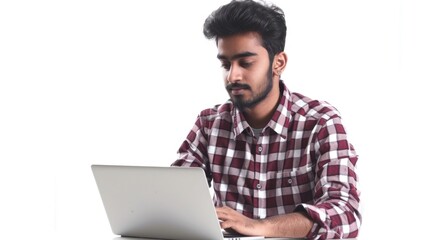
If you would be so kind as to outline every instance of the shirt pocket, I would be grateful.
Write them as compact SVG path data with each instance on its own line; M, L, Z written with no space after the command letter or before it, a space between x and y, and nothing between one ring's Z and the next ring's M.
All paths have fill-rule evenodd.
M275 191L277 196L281 191L281 195L298 195L304 198L303 201L307 201L311 199L313 195L314 181L314 175L313 166L305 166L295 169L285 169L281 171L267 173L267 190Z

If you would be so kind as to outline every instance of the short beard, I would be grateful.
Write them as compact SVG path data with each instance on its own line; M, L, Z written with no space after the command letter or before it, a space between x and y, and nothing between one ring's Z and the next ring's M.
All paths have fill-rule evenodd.
M273 75L270 69L267 73L267 85L266 85L264 90L253 98L247 101L242 99L241 97L231 98L231 100L236 108L242 112L255 106L266 98L271 91L273 87ZM248 89L252 89L248 85L244 84L230 84L225 88L229 91L231 88L236 87L240 87Z

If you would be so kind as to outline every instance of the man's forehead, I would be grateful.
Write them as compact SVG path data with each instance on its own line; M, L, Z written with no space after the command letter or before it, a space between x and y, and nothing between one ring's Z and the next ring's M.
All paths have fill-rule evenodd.
M250 32L248 33L236 34L231 36L219 37L217 42L218 54L218 58L233 58L233 57L237 58L237 56L246 57L258 55L263 51L266 51L262 45L260 36L256 33Z

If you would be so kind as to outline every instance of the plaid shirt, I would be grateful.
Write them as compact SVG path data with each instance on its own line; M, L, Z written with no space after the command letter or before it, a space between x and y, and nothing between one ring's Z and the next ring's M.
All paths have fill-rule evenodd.
M195 124L178 151L179 159L171 165L178 166L200 167L204 169L209 182L213 181L215 206L226 205L251 218L259 219L295 211L306 211L315 223L307 237L314 239L341 238L352 238L357 236L361 220L359 210L359 192L357 188L357 175L354 168L359 157L355 154L353 146L349 143L338 111L326 102L312 100L297 93L290 93L281 80L282 97L271 120L263 129L259 137L255 137L252 129L243 116L233 105L231 101L202 111L198 117Z

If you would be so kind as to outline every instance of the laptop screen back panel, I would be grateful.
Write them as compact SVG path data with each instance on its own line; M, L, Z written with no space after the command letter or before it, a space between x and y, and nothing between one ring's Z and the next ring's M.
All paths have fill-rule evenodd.
M200 168L156 167L110 166L92 165L93 171L113 233L121 236L155 238L174 239L223 239L210 194L204 171Z

